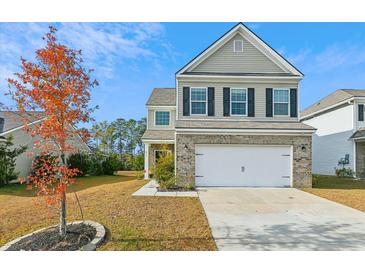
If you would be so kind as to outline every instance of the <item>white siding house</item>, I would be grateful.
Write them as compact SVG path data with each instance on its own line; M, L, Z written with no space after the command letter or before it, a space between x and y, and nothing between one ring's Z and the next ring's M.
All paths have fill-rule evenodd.
M365 170L362 159L365 155L362 147L363 137L365 126L364 116L365 90L338 90L306 109L301 114L301 121L317 129L313 136L312 142L313 142L312 154L313 160L312 170L314 174L331 175L335 175L335 169L338 165L339 159L348 157L349 161L345 167L353 170L358 177L361 177Z

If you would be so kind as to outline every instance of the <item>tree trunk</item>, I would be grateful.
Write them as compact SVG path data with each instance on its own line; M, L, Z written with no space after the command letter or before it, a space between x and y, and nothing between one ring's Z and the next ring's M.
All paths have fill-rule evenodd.
M59 234L61 237L65 237L66 235L66 195L64 191L61 195L60 204L60 209L59 230Z
M59 234L61 237L65 237L66 235L66 194L64 190L61 194L60 201L60 208L59 230ZM61 155L62 164L67 164L66 161L65 155L63 152Z

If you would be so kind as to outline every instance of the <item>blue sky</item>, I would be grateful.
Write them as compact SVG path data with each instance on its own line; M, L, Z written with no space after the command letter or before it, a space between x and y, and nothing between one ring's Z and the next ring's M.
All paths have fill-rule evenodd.
M105 120L112 121L119 117L140 119L146 115L145 103L154 87L175 87L174 76L175 72L232 27L236 23L56 23L59 38L71 47L83 50L86 67L95 68L94 76L101 84L92 91L92 104L101 107L94 115L97 121ZM301 109L305 108L322 97L339 88L365 88L365 23L246 23L253 31L290 61L306 75L301 84ZM43 46L42 35L47 31L48 23L0 23L0 90L6 90L6 83L4 79L19 70L19 56L32 60L35 49ZM1 94L0 100L8 105L13 104Z

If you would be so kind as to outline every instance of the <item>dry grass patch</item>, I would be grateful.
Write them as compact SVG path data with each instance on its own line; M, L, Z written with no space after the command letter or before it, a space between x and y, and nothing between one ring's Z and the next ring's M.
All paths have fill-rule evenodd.
M319 176L315 175L317 176L313 176L313 188L309 189L301 189L305 191L316 195L348 206L365 212L365 180L357 180L346 178L340 178L332 176Z
M72 188L77 191L84 213L85 219L93 220L107 226L107 241L98 250L216 250L215 242L212 237L206 217L200 202L197 198L142 197L134 197L130 195L147 182L128 176L103 176L99 177L87 177L78 179L79 183ZM42 203L36 203L40 198L32 197L23 186L8 186L0 189L0 245L20 236L42 227L57 223L58 219L57 213L51 211ZM69 193L67 197L68 201L67 221L80 220L80 212L73 193Z

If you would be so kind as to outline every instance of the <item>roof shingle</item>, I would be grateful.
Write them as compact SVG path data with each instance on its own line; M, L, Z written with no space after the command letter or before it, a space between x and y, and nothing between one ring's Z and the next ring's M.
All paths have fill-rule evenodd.
M174 140L175 138L175 131L173 130L146 130L142 137L143 140Z
M280 129L287 130L314 130L314 128L305 124L298 122L287 122L271 121L265 122L267 121L226 121L228 120L220 121L210 121L206 120L202 121L177 120L175 125L176 129L183 128L190 128L195 129L193 128L208 129L275 129L282 130Z
M150 105L157 106L175 106L176 104L176 89L174 88L154 88L146 104L148 106L152 106Z
M21 116L24 115L19 112L20 111L0 111L0 118L4 118L3 132L6 132L13 129L24 125L24 122L22 118L23 117L28 121L30 122L34 122L39 120L45 117L45 116L44 112L30 111L25 113L26 116Z
M343 101L351 98L357 96L365 97L365 90L355 89L339 89L320 100L315 103L302 111L301 114L302 117L309 115L315 112L320 111L337 104Z

